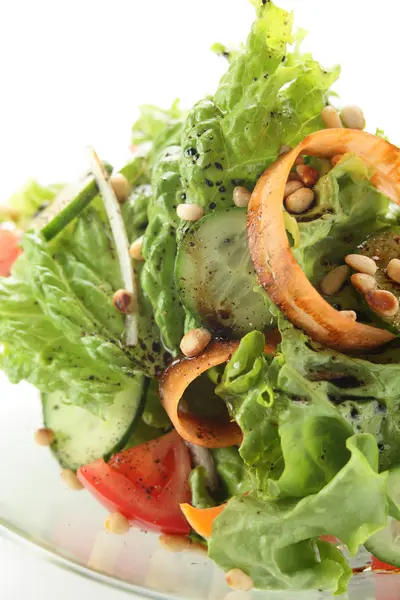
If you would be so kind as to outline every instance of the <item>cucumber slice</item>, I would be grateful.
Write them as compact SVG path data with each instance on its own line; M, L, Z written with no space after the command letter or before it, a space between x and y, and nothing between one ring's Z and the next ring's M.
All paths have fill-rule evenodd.
M59 233L92 202L99 192L96 181L92 175L80 182L66 186L58 195L50 206L39 214L32 224L35 229L40 229L43 235L47 241L51 240ZM104 164L104 168L109 175L112 171L112 167L108 164Z
M368 539L365 545L368 551L372 553L377 558L382 561L400 568L400 521L390 516L387 527L379 531ZM391 508L390 512L399 518L400 492L400 467L389 472L387 485L389 500L389 504Z
M198 221L187 231L181 243L177 254L175 275L182 302L188 311L212 331L220 335L232 337L240 337L246 333L255 329L262 331L273 325L274 321L267 304L268 298L264 290L257 284L256 275L248 251L246 232L246 210L235 207L211 213Z
M132 381L129 388L117 394L114 402L108 410L105 418L99 417L81 407L66 403L66 395L60 391L42 395L43 413L45 426L53 430L55 434L55 440L52 445L52 449L57 459L63 467L75 470L81 466L102 457L106 460L114 453L123 448L130 437L142 412L147 384L143 376L137 375Z
M382 230L378 233L371 236L358 248L360 254L367 256L375 260L378 267L375 276L377 283L378 289L390 291L400 300L400 285L389 278L386 272L387 265L392 258L400 258L400 227ZM400 311L393 317L383 317L378 315L368 307L368 313L379 326L388 329L398 336L400 333Z

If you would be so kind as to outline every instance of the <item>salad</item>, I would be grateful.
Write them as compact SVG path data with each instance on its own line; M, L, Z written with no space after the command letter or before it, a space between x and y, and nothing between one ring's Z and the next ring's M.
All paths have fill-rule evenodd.
M348 560L363 545L372 553L375 568L400 569L400 209L400 151L380 132L366 133L362 110L351 106L338 111L329 101L339 102L331 90L340 68L326 69L301 48L302 32L292 33L292 15L267 0L253 0L257 15L246 43L234 50L218 44L213 48L228 64L214 95L202 99L186 112L175 102L168 111L146 104L132 130L132 158L118 173L90 150L90 173L77 183L45 187L32 180L0 211L0 363L12 383L26 380L40 390L44 424L35 441L50 448L62 467L62 479L73 489L86 488L109 510L105 528L121 535L134 525L160 534L160 542L171 550L203 550L225 571L228 584L234 589L323 590L343 594L353 573Z

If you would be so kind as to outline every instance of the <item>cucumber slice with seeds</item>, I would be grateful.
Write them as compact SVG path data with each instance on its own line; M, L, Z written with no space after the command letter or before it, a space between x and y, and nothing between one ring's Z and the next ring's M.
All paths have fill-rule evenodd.
M217 334L232 337L240 337L246 333L255 329L263 331L274 324L274 319L269 310L268 305L269 300L264 290L258 285L255 272L248 251L246 232L246 210L236 207L210 213L198 221L187 231L179 247L176 262L175 277L182 301L187 310L205 326Z
M43 413L45 426L53 430L55 435L55 440L52 445L52 450L58 460L63 467L75 470L82 466L102 457L106 460L113 454L123 448L132 435L143 409L148 381L142 375L137 375L126 390L116 394L114 403L110 406L104 418L95 415L84 408L67 403L67 398L63 392L55 392L42 395Z

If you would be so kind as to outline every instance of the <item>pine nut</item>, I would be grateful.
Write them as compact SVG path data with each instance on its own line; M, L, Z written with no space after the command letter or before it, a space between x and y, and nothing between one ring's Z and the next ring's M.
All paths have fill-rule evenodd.
M327 274L323 279L320 284L320 289L323 294L328 296L332 296L339 292L343 286L349 274L349 269L345 264L340 266L336 267Z
M396 315L399 309L399 302L397 298L391 292L384 290L373 290L367 294L366 299L371 309L381 316L386 317L392 317Z
M48 428L41 428L36 431L35 432L34 436L34 440L38 445L43 446L50 446L53 442L55 438L55 436L54 431Z
M400 260L398 259L393 259L389 261L387 268L387 273L390 278L391 279L397 283L400 283Z
M343 108L340 115L343 123L346 127L352 129L363 130L366 124L364 115L362 110L358 106L350 105Z
M279 150L279 156L281 156L288 153L288 152L293 149L290 146L286 145L282 145Z
M303 182L295 180L291 181L288 181L286 184L284 194L284 199L285 199L292 194L298 190L304 187L304 186Z
M355 311L351 310L343 310L339 312L341 315L352 320L352 321L356 321L357 319L357 315Z
M176 209L178 217L186 221L195 221L200 219L204 214L204 209L200 205L194 204L179 204Z
M309 187L313 187L317 182L319 178L318 172L313 168L308 165L300 165L296 167L296 171L301 180L305 186Z
M251 590L254 586L253 580L243 571L237 568L234 568L227 572L225 576L226 582L228 586L232 589L237 590L247 591Z
M190 330L182 339L180 344L180 348L183 354L188 357L192 357L197 355L204 350L211 340L211 333L207 329L199 328Z
M300 181L300 179L298 175L295 171L291 171L289 174L288 179L288 181Z
M109 179L109 181L119 202L124 203L129 197L131 193L132 189L131 185L125 176L120 173L116 173L118 174L112 175Z
M128 520L125 516L120 513L116 512L109 515L105 521L104 525L106 530L111 534L122 535L126 534L130 530L130 525Z
M159 544L166 550L172 552L182 552L188 550L192 543L190 539L186 536L174 535L160 535L159 538Z
M113 304L116 309L122 314L127 314L131 312L132 308L133 297L131 293L124 289L121 289L114 293L113 300Z
M245 188L241 186L238 186L234 188L233 193L233 200L234 204L238 207L247 207L249 203L251 197L251 193Z
M363 294L367 294L369 292L377 288L377 283L374 277L370 275L362 273L358 273L351 276L351 282L356 289Z
M129 251L131 257L135 260L141 261L145 259L144 258L142 254L142 249L143 237L145 236L142 236L138 238L131 244Z
M336 155L331 158L331 162L332 166L336 166L343 158L344 155L339 154L337 155Z
M345 262L353 269L359 272L371 275L375 274L377 270L377 266L374 260L369 257L363 255L355 254L350 254L345 257Z
M327 128L342 128L343 126L338 111L332 106L325 106L321 113L321 116Z
M308 188L301 188L286 198L285 202L287 210L291 213L300 214L304 212L309 209L312 204L314 200L314 194L312 190Z
M62 470L60 475L62 480L71 490L75 491L82 490L83 486L79 480L75 472L69 469L62 469Z

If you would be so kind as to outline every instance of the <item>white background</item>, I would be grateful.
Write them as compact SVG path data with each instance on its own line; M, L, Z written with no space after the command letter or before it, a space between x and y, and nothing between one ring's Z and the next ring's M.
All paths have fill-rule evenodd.
M247 0L71 0L67 2L41 0L13 0L0 4L0 202L4 200L31 175L43 183L69 180L85 169L84 147L93 144L102 157L120 165L128 155L129 129L136 115L136 107L145 101L167 106L178 96L186 107L206 93L212 93L225 64L207 50L214 41L229 43L243 40L254 13ZM283 7L296 8L298 22L313 32L305 43L326 66L338 62L343 66L341 82L337 87L345 101L362 105L372 132L377 124L387 131L394 141L400 140L400 124L397 119L398 85L397 45L400 10L398 0L338 0L331 2L320 0L282 0ZM29 552L0 539L0 597L9 600L51 600L56 588L58 600L74 597L102 599L126 597L40 561Z

